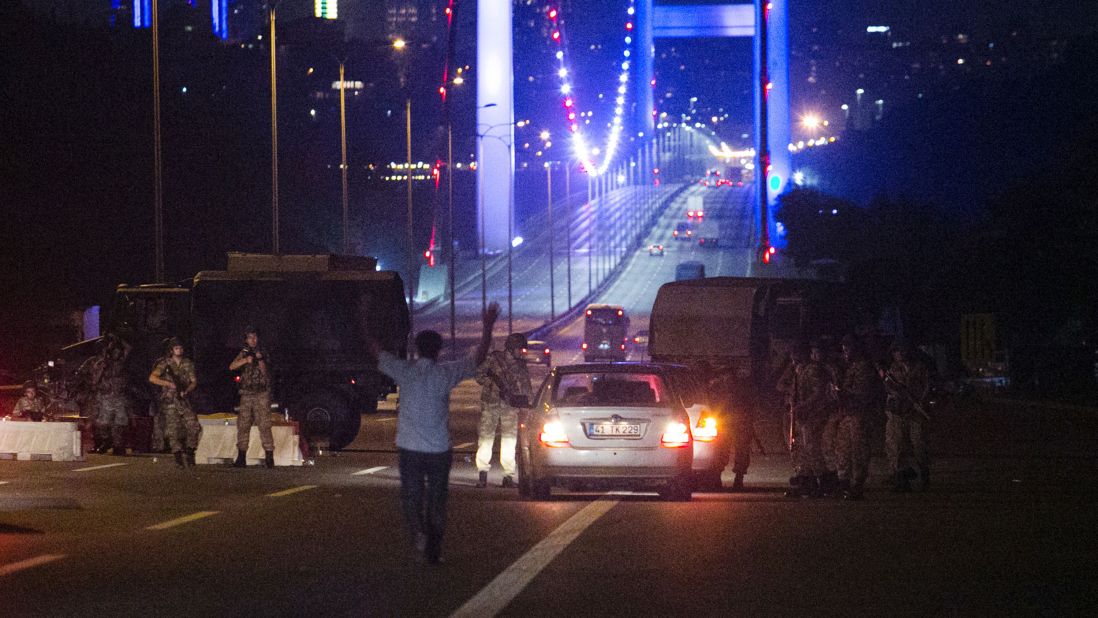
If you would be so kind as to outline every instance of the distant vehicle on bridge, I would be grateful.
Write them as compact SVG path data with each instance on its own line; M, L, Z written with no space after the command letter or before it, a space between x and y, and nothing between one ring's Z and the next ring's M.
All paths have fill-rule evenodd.
M703 263L696 261L688 261L677 264L676 271L675 280L678 281L694 279L701 279L705 278L705 268Z
M629 321L622 307L618 305L598 304L588 305L585 314L584 339L582 346L585 361L607 360L614 361L622 361L626 359L626 340Z
M699 246L710 248L717 248L719 245L719 223L712 221L706 221L698 224L697 229L694 235L698 240Z
M676 226L673 232L673 239L685 241L691 239L693 235L693 227L690 223L680 222Z

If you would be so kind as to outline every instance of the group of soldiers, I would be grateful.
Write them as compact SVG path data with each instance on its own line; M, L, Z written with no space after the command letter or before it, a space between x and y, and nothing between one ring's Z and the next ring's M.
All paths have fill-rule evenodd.
M928 416L926 411L929 383L928 368L916 359L910 346L902 341L891 346L889 363L875 364L856 338L848 336L841 340L841 358L834 358L827 340L797 346L791 353L791 364L778 382L778 389L784 393L790 416L788 428L793 470L787 497L842 495L844 499L856 500L863 497L870 456L867 429L881 416L882 407L886 417L885 442L893 491L910 491L915 479L922 490L929 486L930 472L926 441Z
M127 431L136 398L126 369L132 347L119 337L109 333L100 340L97 353L85 361L77 371L78 390L83 393L85 416L90 417L94 430L93 452L125 456ZM188 398L198 385L195 363L184 355L184 344L176 336L163 341L164 354L156 360L147 378L148 383L158 387L156 396L149 406L153 421L151 447L154 452L162 452L166 441L178 467L183 468L196 465L195 454L201 435L201 426ZM245 467L251 427L257 425L265 455L264 467L274 467L274 445L269 408L271 380L266 357L260 348L256 328L247 327L244 334L244 346L229 365L231 371L238 372L240 402L237 423L237 456L233 467ZM28 382L13 409L12 416L19 419L43 420L48 417L49 402L34 382Z

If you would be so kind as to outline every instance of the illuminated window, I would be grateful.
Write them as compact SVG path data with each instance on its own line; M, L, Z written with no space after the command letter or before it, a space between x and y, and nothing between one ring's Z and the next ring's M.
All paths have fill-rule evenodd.
M336 19L338 16L338 0L314 0L315 15L317 18L330 19Z

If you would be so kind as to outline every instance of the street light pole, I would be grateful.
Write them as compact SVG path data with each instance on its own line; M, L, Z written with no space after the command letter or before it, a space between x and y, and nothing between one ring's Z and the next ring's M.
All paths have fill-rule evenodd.
M588 266L587 270L588 274L588 295L590 296L593 291L593 270L594 266L593 253L593 244L594 234L590 227L594 222L590 220L588 222L588 243L587 241ZM594 215L592 202L593 182L590 169L587 173L587 205L589 215Z
M276 20L276 8L277 2L270 2L269 9L271 93L272 155L272 252L276 255L280 253L279 238L279 207L278 168L277 85L277 67Z
M551 162L546 162L545 166L547 177L547 202L549 241L549 255L550 297L550 321L555 320L555 289L554 266L554 230L553 211Z
M514 184L513 179L508 184L508 227L507 250L508 324L508 334L513 334L513 278L512 261L514 241ZM512 162L512 168L514 167L513 162L514 155L512 149L512 145L509 141L507 145L509 158Z
M571 255L571 240L573 216L570 188L570 182L571 160L565 161L565 197L566 219L566 261L567 283L567 307L569 311L572 307L572 278Z
M342 250L345 255L350 255L351 251L350 244L349 221L348 178L347 144L346 137L345 77L345 61L340 59L339 68L339 75L340 85L339 89L340 105L340 129L341 151L342 227Z
M454 230L453 174L452 120L449 108L449 102L447 102L447 177L448 207L449 267L448 280L450 296L449 302L451 351L455 358L457 353L456 342L456 292L455 288L456 250Z
M158 0L152 0L151 7L151 23L153 74L154 134L154 207L155 281L159 283L165 281L163 199L162 168L161 120L159 61Z
M411 100L410 96L406 98L405 113L406 127L407 165L406 171L407 187L407 231L408 297L409 319L409 333L414 332L412 325L412 319L414 312L414 274L416 260L414 246L413 223L413 197L412 174L411 125Z

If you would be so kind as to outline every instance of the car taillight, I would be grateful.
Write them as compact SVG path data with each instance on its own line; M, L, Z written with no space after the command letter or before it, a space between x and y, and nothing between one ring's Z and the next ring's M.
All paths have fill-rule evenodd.
M673 236L677 236L676 237L679 235L679 231L678 230L674 230L676 231L673 231Z
M539 436L539 439L542 444L549 447L564 447L569 445L569 440L562 424L559 420L553 420L545 423Z
M581 344L581 349L585 350L588 348L588 344L585 342Z
M714 441L718 435L718 423L716 418L712 417L702 417L699 421L694 431L694 438L700 441L707 442Z
M691 436L688 424L680 421L670 421L666 427L665 431L661 437L661 446L671 448L679 448L689 446L691 442Z
M621 351L622 350L625 350L626 347L624 343L620 346Z
M546 348L543 350L543 354L545 355L549 355L551 352L550 348Z

